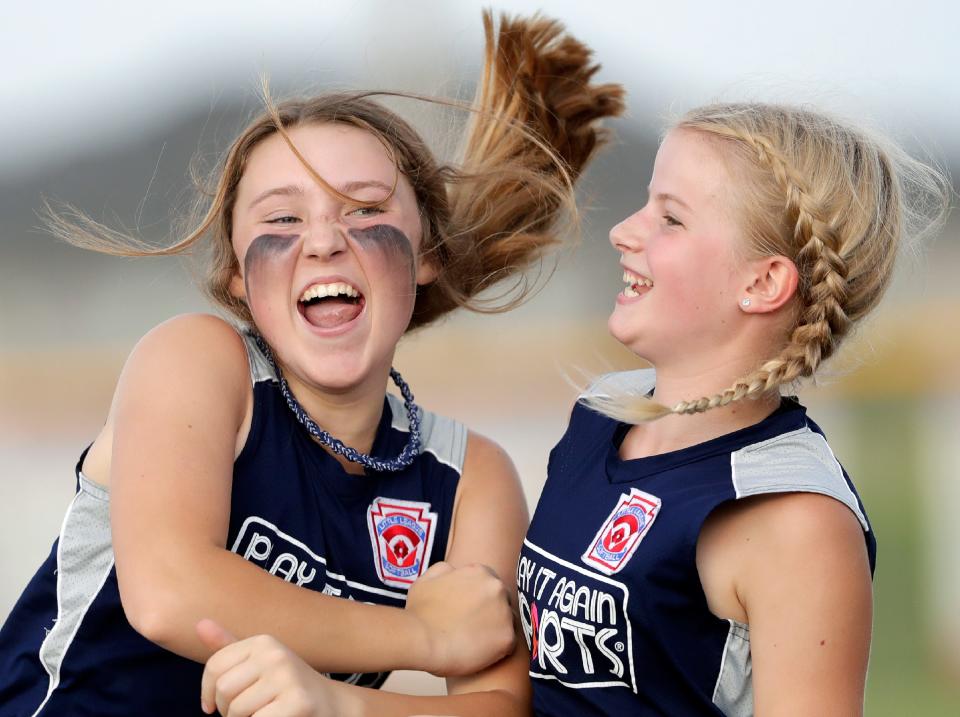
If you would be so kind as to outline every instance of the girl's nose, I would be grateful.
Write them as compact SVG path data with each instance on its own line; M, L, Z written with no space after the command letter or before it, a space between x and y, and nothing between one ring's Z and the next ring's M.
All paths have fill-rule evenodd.
M610 230L609 237L611 244L620 252L640 251L643 247L645 232L644 222L641 210L619 222Z
M348 248L346 236L347 227L335 219L321 218L311 222L304 238L302 250L304 255L325 260L329 259L339 254Z

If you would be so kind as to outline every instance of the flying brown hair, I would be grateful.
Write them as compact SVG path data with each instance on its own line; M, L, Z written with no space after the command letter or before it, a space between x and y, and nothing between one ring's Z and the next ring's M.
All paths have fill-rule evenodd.
M489 10L482 15L486 39L484 67L475 98L471 104L401 93L377 92L328 93L274 104L265 90L266 109L232 143L191 229L172 245L157 247L93 220L70 206L47 210L46 223L52 234L75 246L124 257L179 254L203 242L210 253L203 286L213 300L243 322L252 322L248 307L228 291L230 279L240 272L231 242L231 219L237 188L252 150L264 139L279 132L296 152L287 131L297 126L336 122L365 129L381 140L414 190L423 219L422 252L438 270L437 280L419 288L410 329L425 325L459 307L486 312L509 310L530 295L522 274L556 244L576 218L573 184L608 136L597 121L623 112L623 88L615 84L590 84L599 67L591 62L591 50L564 31L562 24L544 17L518 18L502 17L496 26ZM460 160L454 165L440 165L416 131L399 116L371 99L375 94L408 97L469 110L470 118ZM514 290L485 301L480 293L509 277L521 277ZM336 192L313 172L328 191Z

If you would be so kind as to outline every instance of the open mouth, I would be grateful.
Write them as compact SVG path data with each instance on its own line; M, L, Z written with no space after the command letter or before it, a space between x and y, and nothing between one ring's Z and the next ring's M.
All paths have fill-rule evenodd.
M364 296L353 286L344 282L322 284L313 284L306 289L298 300L298 310L307 322L316 328L325 329L336 328L356 319L363 310L365 303Z
M638 297L648 292L653 288L654 284L652 280L648 278L629 271L625 270L623 276L623 281L628 285L622 290L622 295L627 298L633 298Z

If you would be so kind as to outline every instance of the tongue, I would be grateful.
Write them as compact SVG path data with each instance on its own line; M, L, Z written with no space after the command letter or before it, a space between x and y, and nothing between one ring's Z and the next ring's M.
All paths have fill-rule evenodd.
M325 299L305 307L303 312L306 319L311 325L320 328L334 328L355 319L359 314L362 308L359 302L353 302L337 299Z

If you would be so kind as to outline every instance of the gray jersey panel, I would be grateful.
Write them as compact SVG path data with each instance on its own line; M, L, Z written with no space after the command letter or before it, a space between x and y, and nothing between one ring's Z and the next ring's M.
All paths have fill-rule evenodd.
M251 380L253 385L266 380L277 382L278 378L273 368L257 346L253 337L246 333L240 332L242 338L247 352L251 375Z
M110 528L108 491L80 475L80 488L67 511L59 538L57 557L57 616L55 624L46 635L39 652L39 658L50 677L47 697L38 709L38 713L59 684L62 664L87 611L102 588L113 567L114 561Z
M714 692L713 703L728 717L752 717L753 712L752 668L749 629L748 625L730 619L730 628L722 657L720 670Z
M856 516L864 531L869 531L869 524L844 476L841 467L823 436L805 427L760 443L745 447L731 454L732 479L738 498L770 493L793 492L815 492L832 497L847 506Z
M464 425L452 419L420 409L422 452L432 453L439 462L454 469L458 474L462 474L467 442L468 431ZM409 422L403 400L393 394L387 394L392 414L392 428L403 431L409 431Z

